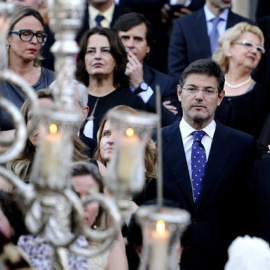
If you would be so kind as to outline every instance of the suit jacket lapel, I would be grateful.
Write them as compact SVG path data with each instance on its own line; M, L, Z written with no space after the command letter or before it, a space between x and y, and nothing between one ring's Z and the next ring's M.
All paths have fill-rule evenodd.
M207 162L205 174L205 178L203 182L201 193L197 206L199 207L207 198L221 177L223 172L226 168L226 164L229 162L230 156L232 152L229 146L228 142L229 138L229 134L226 128L221 124L217 122L217 125L212 144L210 152L208 161Z
M193 22L190 27L191 27L191 31L190 34L197 40L195 41L198 46L203 46L204 48L205 46L204 51L208 51L207 53L210 57L211 55L211 50L209 38L208 34L207 25L205 14L203 9L202 9L195 13L194 12L194 17Z
M230 9L229 11L228 18L227 22L226 29L233 27L235 24L239 22L234 15L234 14Z
M179 121L177 121L172 124L171 128L166 130L163 134L163 149L167 149L163 153L164 159L174 177L173 179L163 179L163 181L176 181L179 187L183 192L189 202L193 204L193 195L192 191L190 178L184 151L181 134L179 128ZM164 172L164 176L168 173Z

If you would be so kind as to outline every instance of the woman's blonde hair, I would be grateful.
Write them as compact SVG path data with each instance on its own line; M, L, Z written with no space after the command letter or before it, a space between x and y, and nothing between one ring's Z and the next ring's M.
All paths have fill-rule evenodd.
M249 32L255 35L259 38L260 42L260 46L264 46L264 37L262 32L259 27L252 25L249 24L245 22L241 22L226 30L220 38L219 37L218 44L218 48L214 54L212 58L219 63L220 67L222 68L225 73L227 73L229 68L229 60L228 55L231 45L237 41L243 33L248 32Z
M157 163L157 152L156 145L153 140L150 139L147 143L145 153L144 160L145 158L145 174L146 180L151 180L151 179L156 177ZM100 123L100 126L97 135L97 141L98 145L95 153L94 158L102 163L106 166L106 162L103 158L100 152L100 142L102 138L102 134L104 129L105 123L107 122L108 118L108 113L106 113ZM110 111L115 111L124 110L135 114L139 113L136 110L128 106L124 105L120 105L111 109Z
M7 168L12 171L20 178L25 181L29 181L30 174L35 154L35 148L28 137L24 148L20 155L15 159L7 163ZM82 152L87 148L84 144L79 138L78 136L74 136L73 161L87 161L91 160ZM21 108L21 112L23 116L25 122L27 125L29 112L31 109L31 103L30 99L26 99ZM44 98L49 98L55 100L52 93L52 89L47 88L43 89L37 91L36 93L39 99Z
M25 17L29 16L33 16L35 18L40 22L43 27L43 29L45 28L45 24L43 19L40 13L36 10L28 6L17 7L11 18L10 23L10 27L9 31L12 31L14 27L19 21ZM34 66L37 67L41 65L40 61L43 59L41 55L42 49L41 47L41 50L37 57L34 61ZM6 47L9 48L9 46Z

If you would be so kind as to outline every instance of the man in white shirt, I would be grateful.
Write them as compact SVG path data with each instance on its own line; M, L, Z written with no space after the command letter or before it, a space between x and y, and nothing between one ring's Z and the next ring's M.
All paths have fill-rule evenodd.
M184 248L181 260L181 270L223 270L227 257L227 249L233 239L238 235L248 233L252 222L247 220L248 212L252 201L249 197L248 190L252 175L252 167L256 154L256 143L252 136L225 126L214 120L216 107L220 105L224 94L223 88L224 82L224 75L217 63L209 59L201 59L190 64L183 72L178 85L178 96L183 108L183 115L182 120L176 122L162 130L164 198L177 202L180 208L190 211L192 223L182 240Z
M169 76L147 65L147 59L153 43L153 31L150 22L142 14L133 12L131 13L125 14L119 17L113 28L121 39L127 53L128 59L126 70L126 74L129 78L130 84L130 90L142 98L149 112L156 112L156 86L159 84L161 96L161 100L164 106L162 106L162 125L167 126L179 118L181 113L176 91L177 79Z

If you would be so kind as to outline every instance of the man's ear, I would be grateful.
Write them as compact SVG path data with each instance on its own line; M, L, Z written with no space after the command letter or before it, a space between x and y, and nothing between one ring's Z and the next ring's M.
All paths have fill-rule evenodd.
M222 101L224 96L225 96L225 91L224 90L218 94L218 102L217 106L219 106L220 105Z
M177 92L178 100L181 102L182 89L180 85L178 83L177 88Z

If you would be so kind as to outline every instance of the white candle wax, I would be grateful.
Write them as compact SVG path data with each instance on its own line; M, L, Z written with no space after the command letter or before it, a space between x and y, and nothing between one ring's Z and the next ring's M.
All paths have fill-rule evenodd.
M167 251L168 253L169 236L169 232L165 230L165 225L163 221L158 221L157 224L157 230L153 231L152 234L152 247L150 261L150 270L166 270L167 268L167 260L168 256ZM162 229L158 229L159 225L161 225Z
M42 147L44 157L43 160L43 164L41 164L42 168L41 170L43 178L49 180L50 176L55 174L58 168L59 169L60 168L61 158L61 152L63 151L62 146L63 148L62 141L62 137L61 133L56 130L55 132L51 132L45 136L43 142Z
M136 171L137 166L138 167L140 155L141 150L139 137L135 134L130 133L132 134L129 136L123 136L120 140L119 158L118 161L118 176L120 181L126 184Z

